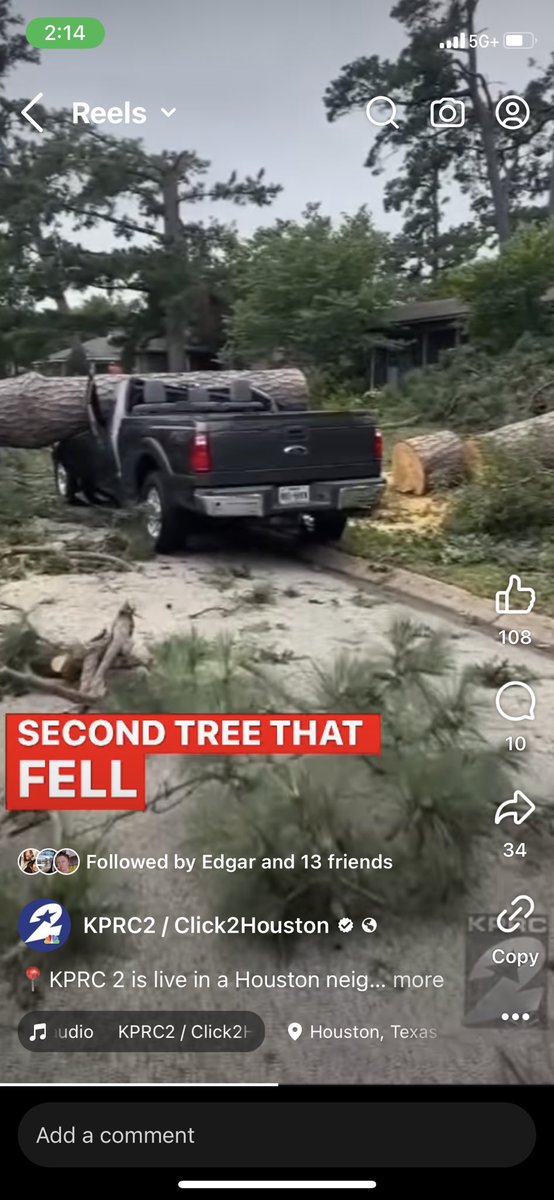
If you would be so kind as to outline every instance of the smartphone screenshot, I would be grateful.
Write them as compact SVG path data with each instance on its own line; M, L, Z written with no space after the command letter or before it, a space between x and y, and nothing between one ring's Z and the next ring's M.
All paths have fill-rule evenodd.
M5 1159L21 1179L111 1188L157 1178L165 1193L251 1189L375 1190L385 1198L419 1187L437 1197L454 1184L519 1196L546 1172L554 1064L552 1009L554 602L554 33L551 0L122 0L56 6L49 0L0 0L0 1087L5 1105Z

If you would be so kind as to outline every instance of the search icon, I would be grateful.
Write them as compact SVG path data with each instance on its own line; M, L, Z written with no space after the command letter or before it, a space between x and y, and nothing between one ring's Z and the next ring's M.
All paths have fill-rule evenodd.
M377 127L385 127L390 124L397 129L400 128L396 122L397 108L395 103L390 97L384 96L378 96L371 99L368 103L366 109L366 115L368 120ZM374 106L378 106L382 107L386 105L390 107L390 115L386 116L384 120L378 119L371 113Z

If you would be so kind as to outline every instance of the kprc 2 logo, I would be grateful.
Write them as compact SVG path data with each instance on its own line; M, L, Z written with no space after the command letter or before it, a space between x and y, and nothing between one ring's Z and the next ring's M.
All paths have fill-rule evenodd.
M29 902L23 909L18 920L18 932L23 942L30 947L46 951L50 951L60 948L67 940L71 930L71 922L69 914L63 906L52 900L37 901Z

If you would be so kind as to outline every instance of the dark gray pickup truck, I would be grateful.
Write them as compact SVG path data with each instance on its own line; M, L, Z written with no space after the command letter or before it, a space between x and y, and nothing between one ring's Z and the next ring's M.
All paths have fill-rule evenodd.
M131 378L120 383L114 409L107 422L98 407L91 412L91 430L59 442L52 455L58 492L70 503L81 493L92 503L140 504L147 536L154 548L164 553L184 544L187 533L210 518L226 521L269 522L296 528L319 542L339 539L350 514L367 514L376 504L383 489L381 436L372 417L365 412L279 411L274 400L240 380L227 389L172 386L160 381Z

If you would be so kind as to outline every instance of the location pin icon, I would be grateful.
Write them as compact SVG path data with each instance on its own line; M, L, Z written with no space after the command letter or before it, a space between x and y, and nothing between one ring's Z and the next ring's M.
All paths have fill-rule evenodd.
M288 1033L292 1040L297 1040L301 1036L302 1032L302 1024L295 1022L293 1022L288 1025Z

